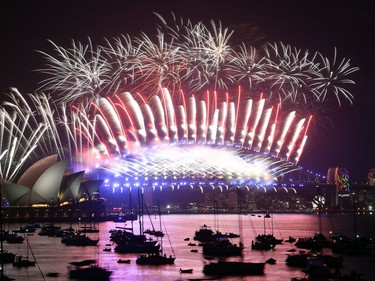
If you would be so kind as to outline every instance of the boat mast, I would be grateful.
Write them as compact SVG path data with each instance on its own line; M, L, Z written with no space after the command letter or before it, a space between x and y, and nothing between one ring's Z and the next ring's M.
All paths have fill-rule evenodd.
M161 214L160 203L158 199L157 203L158 201L158 212L159 218L160 230L162 233L162 229Z
M159 200L157 201L158 205L158 211L159 219L160 227L160 231L162 231L161 219L161 215L160 206ZM160 238L161 250L161 254L163 254L163 237Z
M214 227L216 231L219 231L219 209L217 200L214 200Z
M357 239L357 221L356 216L357 218L356 213L356 199L355 192L353 192L353 207L354 223L354 239Z
M130 212L131 217L133 214L132 199L131 193L131 189L129 189L129 198ZM134 233L134 221L132 217L131 218L131 229L133 235ZM126 217L126 214L125 215Z
M3 219L2 212L3 206L2 193L2 189L3 181L1 178L0 187L0 236L1 234L0 244L1 250L0 248L1 260L1 265L0 274L1 280L3 280L4 272L3 267L4 269L3 254L4 254L3 247L3 239L5 235L4 231L3 233Z
M240 186L237 186L237 201L238 215L239 233L239 246L242 247L243 245L243 233L242 216L242 203L241 199ZM241 262L243 262L243 255L241 255Z
M155 233L155 228L153 222L152 221L152 217L151 219L150 213L146 204L143 206L145 206L147 214L149 218L152 228L152 229Z
M144 233L144 231L143 226L144 228L143 221L143 214L144 210L143 205L143 192L142 192L140 187L138 187L138 209L139 227L140 235L143 235Z

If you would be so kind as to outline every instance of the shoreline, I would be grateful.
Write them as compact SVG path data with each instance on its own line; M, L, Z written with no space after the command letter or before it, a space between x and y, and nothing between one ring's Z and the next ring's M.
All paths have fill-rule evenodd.
M73 208L67 209L60 207L6 207L2 209L2 214L1 219L3 223L18 223L41 222L97 222L112 221L116 222L135 221L138 219L136 214L130 214L118 213L118 214L103 212L91 213L82 211L80 208ZM180 210L162 210L161 215L199 215L203 214L212 215L231 215L238 214L238 211L219 210L219 212L210 210L211 211L197 210L192 211ZM263 210L250 210L242 212L242 215L255 215L260 216L267 213L276 214L305 214L318 215L318 212L314 211L306 211L302 210L298 211L276 210L271 212ZM334 214L354 214L353 210L329 210L321 213L321 215ZM372 214L372 211L359 211L355 213L362 215Z

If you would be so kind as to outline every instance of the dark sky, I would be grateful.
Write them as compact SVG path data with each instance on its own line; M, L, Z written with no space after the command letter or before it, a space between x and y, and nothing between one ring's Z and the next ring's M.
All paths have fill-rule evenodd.
M8 91L8 87L16 87L23 93L35 91L40 78L34 70L43 67L43 59L36 49L51 53L51 47L46 39L68 48L71 40L85 41L89 36L94 43L106 38L123 34L137 35L141 31L152 34L158 21L153 11L168 17L172 11L177 17L188 18L195 22L221 21L225 27L245 23L258 27L270 42L282 42L303 50L307 49L311 52L318 51L332 59L334 47L338 48L338 58L351 58L351 65L361 69L351 77L357 84L350 90L355 97L353 106L346 102L335 110L335 126L317 133L309 139L299 164L318 173L326 174L328 167L347 167L353 181L361 181L366 179L368 170L375 167L375 114L373 86L375 78L374 38L375 34L375 10L370 1L325 1L280 1L223 0L149 1L139 0L67 1L53 0L43 1L35 0L31 1L3 0L0 5L0 95Z

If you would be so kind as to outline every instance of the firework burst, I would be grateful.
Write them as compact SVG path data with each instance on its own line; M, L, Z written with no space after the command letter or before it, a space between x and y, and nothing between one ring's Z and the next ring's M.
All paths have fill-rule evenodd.
M262 93L275 98L282 102L293 102L297 99L314 96L319 103L333 95L340 105L343 98L353 102L353 96L343 86L355 83L346 77L359 69L350 65L348 60L344 59L338 64L336 50L332 64L324 55L317 52L311 53L307 50L303 51L282 43L269 43L261 47L232 46L228 43L235 31L223 27L221 23L212 22L208 27L201 22L194 24L190 21L177 20L174 16L171 26L158 14L161 24L157 27L155 39L144 33L136 37L124 35L112 40L106 39L107 45L94 47L90 39L87 45L73 42L71 48L65 49L51 42L56 52L56 56L43 52L49 68L38 70L48 76L41 83L40 90L52 92L57 102L71 103L85 99L91 101L101 97L113 96L120 88L134 93L140 92L149 97L158 93L161 87L166 87L174 94L182 91L187 95L198 94L208 90L227 91L234 92L240 85L247 95L258 95Z
M208 25L174 17L170 25L162 16L157 15L160 21L154 37L142 32L134 38L127 34L111 39L105 39L105 45L95 45L89 38L87 43L73 41L69 49L50 41L55 54L40 52L46 60L46 68L38 70L46 76L36 94L27 96L27 101L15 89L9 94L10 100L1 107L1 132L9 137L1 139L1 176L12 181L26 160L58 153L61 158L69 158L83 169L90 169L98 164L116 174L119 168L129 171L127 175L147 177L151 175L175 178L177 174L195 176L197 170L209 180L213 174L229 182L235 177L237 183L242 179L258 178L262 181L267 181L294 169L301 156L307 140L310 125L317 119L312 111L323 106L327 101L336 100L339 106L344 98L352 104L353 96L345 87L355 83L347 77L359 69L350 65L348 59L338 60L336 50L332 63L322 54L298 49L283 43L269 43L260 47L250 46L244 43L234 46L230 46L231 38L236 32L213 21ZM203 145L216 150L232 160L226 164L216 158L194 158L195 164L186 161L198 151L203 155L213 155L207 151L203 151ZM254 172L258 166L265 168L257 174L252 174L239 169L241 165ZM129 168L135 161L142 171ZM168 158L170 154L180 155L179 160ZM161 150L167 143L172 150ZM16 154L21 162L14 161Z

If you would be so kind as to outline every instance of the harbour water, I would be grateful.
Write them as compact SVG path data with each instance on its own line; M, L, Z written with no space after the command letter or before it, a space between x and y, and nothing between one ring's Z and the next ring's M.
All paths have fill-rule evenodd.
M17 280L54 280L59 281L68 280L68 268L69 262L87 259L96 259L100 265L112 271L111 280L161 280L165 281L207 278L202 271L204 263L209 261L205 259L200 246L188 246L189 242L196 243L193 239L195 231L205 224L221 231L241 234L245 248L243 254L244 261L257 262L263 262L272 257L277 261L275 265L266 264L264 275L260 276L232 277L219 278L220 280L287 281L294 277L303 277L304 275L300 268L289 267L285 262L289 250L295 248L294 243L283 242L272 251L259 251L251 249L251 242L257 234L273 233L276 238L287 239L290 235L296 238L305 237L310 237L319 231L319 220L317 214L274 214L266 220L262 214L253 214L241 215L231 214L209 215L205 214L183 215L170 214L162 216L162 228L165 233L162 243L164 251L167 255L171 254L176 256L175 264L163 266L142 266L135 263L138 254L119 254L114 252L114 245L106 246L110 241L110 230L121 227L130 227L131 223L100 222L96 225L101 232L89 234L100 239L97 246L78 247L74 246L66 246L62 243L60 238L37 235L38 228L34 235L28 237L29 243L37 262L37 266L17 269L10 264L3 265L5 274ZM328 236L330 231L344 233L351 238L356 232L359 236L375 237L375 215L357 215L355 219L353 214L327 214L321 216L322 233ZM347 275L354 270L362 274L361 280L375 280L375 255L366 256L344 256L344 266L340 272ZM17 254L27 255L26 243L18 244L8 244L4 241L4 249ZM158 215L152 215L151 219L155 228L159 228L159 219ZM21 225L10 224L5 226L5 230L11 231ZM131 259L130 264L120 264L116 262L120 259ZM46 277L47 272L59 272L59 277ZM186 269L193 269L193 273L180 273L179 268ZM152 227L149 219L145 218L145 229ZM62 228L68 228L71 224L61 223L55 223ZM138 222L134 221L135 232L139 231ZM73 224L72 227L78 229L83 225ZM112 251L102 251L108 246ZM238 243L238 237L232 241ZM191 252L195 248L199 252ZM233 256L232 260L239 260ZM190 237L190 241L185 240Z

